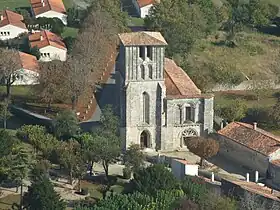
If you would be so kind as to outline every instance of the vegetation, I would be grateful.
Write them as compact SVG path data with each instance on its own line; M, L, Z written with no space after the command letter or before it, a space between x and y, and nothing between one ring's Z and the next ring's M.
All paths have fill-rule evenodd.
M199 156L200 156L201 160L200 163L201 167L203 163L203 160L211 157L215 155L216 155L219 150L219 144L216 140L212 139L207 139L200 137L196 138L193 138L187 142L187 146L190 151Z
M124 162L126 167L130 169L130 171L136 172L134 171L136 171L142 167L144 166L144 157L145 159L143 152L141 150L140 146L136 144L133 144L129 146L129 147L126 151L124 157Z

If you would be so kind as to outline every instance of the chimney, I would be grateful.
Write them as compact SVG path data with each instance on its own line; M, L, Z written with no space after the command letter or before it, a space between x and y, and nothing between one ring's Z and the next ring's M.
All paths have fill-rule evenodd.
M257 128L257 122L254 122L253 125L253 129L256 130Z
M4 19L3 15L0 15L0 20L2 21Z
M247 173L246 176L246 182L249 182L249 173Z
M44 8L45 4L44 0L41 0L42 5Z
M214 173L212 171L211 176L211 182L214 182L215 181L214 177Z
M258 183L259 175L258 171L255 171L255 182Z
M223 120L220 124L220 129L223 129Z
M40 41L42 41L43 40L43 36L41 34L40 36Z

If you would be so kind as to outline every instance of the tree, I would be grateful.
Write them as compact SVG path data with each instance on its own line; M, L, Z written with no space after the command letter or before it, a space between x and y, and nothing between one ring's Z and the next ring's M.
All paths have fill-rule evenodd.
M191 1L173 0L175 1L167 0L162 0L160 4L156 4L150 11L149 16L145 20L145 24L150 30L155 31L160 31L168 42L167 51L167 55L172 56L179 54L184 55L190 52L195 42L199 39L205 36L208 32L212 30L217 23L215 12L215 8L213 4L210 0L198 1ZM170 11L174 11L171 14Z
M269 109L269 111L268 116L270 121L272 121L272 124L277 128L279 128L280 126L280 102L278 99L278 101L274 106Z
M187 146L190 151L195 154L201 157L200 164L202 167L203 160L211 157L215 155L216 155L219 150L219 145L217 141L213 139L207 139L200 137L198 138L193 138L187 142Z
M80 178L82 173L83 167L82 168L83 163L80 144L76 141L72 139L71 139L66 142L62 142L58 149L59 155L59 161L61 165L65 168L68 174L69 178L69 182L72 186L73 180L73 178Z
M92 134L94 139L94 140L91 145L91 148L96 160L100 162L101 162L105 172L106 177L106 181L108 181L109 175L109 164L113 163L120 154L121 152L121 141L118 135L118 119L116 115L114 115L113 111L111 107L112 106L107 106L102 110L101 123L101 128L96 131L96 132Z
M40 96L42 100L48 104L48 108L50 109L53 102L59 99L63 101L66 97L65 96L67 92L67 91L64 85L63 81L65 81L65 76L67 73L67 69L65 67L63 62L55 60L55 61L48 62L44 62L40 63L40 67L39 84L36 88L35 90Z
M247 106L245 102L242 100L238 99L233 101L227 105L227 104L221 107L221 117L222 117L231 122L236 121L237 119L237 121L245 117L246 115L247 110Z
M37 60L39 60L41 56L41 54L38 47L36 46L31 48L30 49L30 54L36 57Z
M65 111L60 112L55 119L54 124L54 132L56 136L60 139L67 139L73 136L77 135L80 130L80 129L76 115L73 111L67 110L63 110Z
M12 84L16 81L19 75L19 73L18 71L21 67L20 63L19 54L16 50L12 49L8 49L0 48L0 54L6 56L1 56L0 59L0 81L3 81L6 87L6 96L9 100L11 92L11 88Z
M271 82L268 82L264 80L251 80L252 82L250 89L251 89L255 96L258 101L262 98L260 97L266 96L272 88L272 86Z
M141 150L140 146L137 144L132 144L126 151L124 157L124 162L126 166L127 167L131 168L133 172L137 171L138 169L144 165L144 155L142 151Z
M28 173L28 169L30 164L31 164L31 160L30 159L27 151L21 145L17 145L13 150L11 154L8 159L11 166L8 176L14 181L20 185L20 209L22 209L23 201L23 180L27 177Z
M67 53L70 54L71 54L75 40L76 40L76 38L69 36L67 38L66 36L63 40L63 41L65 44L67 48Z
M4 99L3 103L0 103L0 121L3 121L3 128L6 129L7 125L7 120L13 115L9 112L8 108L9 104L9 102L7 98L5 99Z
M46 129L44 126L34 125L24 125L18 130L17 135L19 138L29 143L33 146L35 155L39 150L40 150L43 139L44 140L46 133Z
M66 65L68 70L64 81L63 82L64 86L68 91L68 95L71 100L72 106L72 110L76 110L77 105L79 97L80 97L83 93L89 86L89 82L90 72L85 68L85 64L80 60L73 57L69 57L65 64Z
M29 186L28 191L24 196L24 207L27 209L34 210L32 209L48 210L52 209L59 210L65 210L66 206L64 202L60 197L58 193L55 192L52 184L47 177L44 177L32 183L30 187Z
M135 190L141 192L145 194L151 195L156 194L157 189L158 190L167 190L165 191L176 189L178 188L178 183L172 172L167 169L164 165L160 165L156 164L158 165L153 165L146 168L141 168L134 173L134 180L133 178L132 183L133 185Z

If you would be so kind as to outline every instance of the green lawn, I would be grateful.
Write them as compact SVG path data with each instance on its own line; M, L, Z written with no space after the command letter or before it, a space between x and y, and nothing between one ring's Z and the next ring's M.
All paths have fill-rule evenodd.
M140 18L133 17L129 17L128 21L128 25L131 26L144 26L144 19Z
M32 94L31 95L32 91L32 90L31 86L12 86L11 91L12 98L30 98ZM0 86L0 96L4 96L6 93L6 87L4 86Z
M61 34L62 38L69 37L74 37L75 38L76 37L78 33L78 29L77 28L65 27L63 33Z
M19 204L20 200L20 195L9 195L0 199L0 208L1 210L12 209L12 206L14 203Z
M0 0L0 10L7 9L14 10L16 8L25 7L29 7L31 6L29 2L29 0ZM63 0L66 10L67 9L73 6L73 0Z
M30 5L29 0L0 0L0 10L7 9L14 10L15 8L24 7L30 7Z

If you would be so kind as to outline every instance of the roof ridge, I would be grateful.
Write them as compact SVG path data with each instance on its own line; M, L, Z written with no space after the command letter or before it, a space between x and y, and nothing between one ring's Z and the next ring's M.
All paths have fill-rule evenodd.
M157 40L158 41L162 42L163 41L159 39L154 36L151 35L151 33L159 33L161 32L147 31L141 31L141 33L145 33L143 34L147 35L153 39ZM136 31L136 33L137 33L137 32Z
M273 134L270 134L270 132L263 130L265 129L257 128L256 130L252 128L247 126L247 125L251 125L252 126L251 124L247 123L239 122L235 122L238 124L249 129L256 131L262 134L263 135L264 135L272 139L280 142L280 139L278 139L279 137Z
M45 33L45 36L49 46L50 44L51 46L50 41L47 34L46 30L42 31Z

